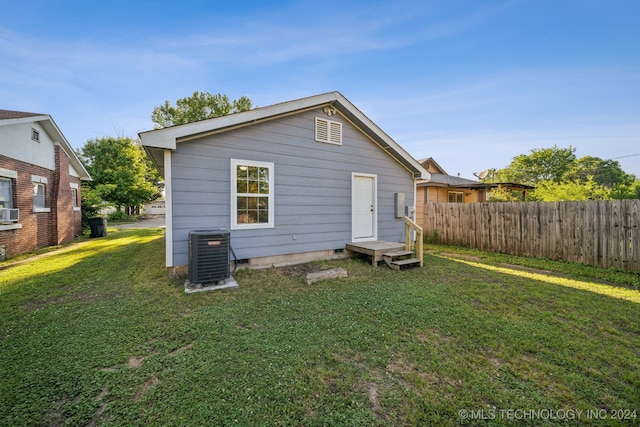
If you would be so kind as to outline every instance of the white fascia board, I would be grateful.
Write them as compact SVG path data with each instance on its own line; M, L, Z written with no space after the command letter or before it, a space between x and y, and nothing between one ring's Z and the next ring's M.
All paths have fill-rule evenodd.
M415 159L408 153L388 135L355 106L342 95L336 91L337 102L350 113L357 122L364 126L366 131L376 136L385 144L381 147L388 151L390 148L390 153L395 157L401 157L397 160L403 160L421 175L415 178L427 179L431 178L429 172Z
M92 180L92 179L88 172L76 155L71 146L55 122L50 115L37 115L39 116L34 116L12 119L0 120L0 126L25 123L38 123L43 127L54 143L58 143L69 157L71 164L80 176L80 180Z
M177 142L197 138L205 134L232 127L251 124L272 117L291 113L335 101L337 99L335 92L282 103L210 119L161 129L148 131L139 133L143 146L175 150Z
M37 120L49 135L53 141L59 145L68 156L71 165L78 174L80 179L86 181L91 181L93 180L84 166L75 153L70 144L55 122L50 115L42 116Z
M424 167L340 93L336 91L285 102L229 115L182 125L139 133L143 146L165 149L175 150L177 142L192 140L208 134L215 133L230 128L249 125L272 118L295 113L301 111L331 104L354 119L355 123L377 140L388 153L417 173L423 180L431 177Z
M170 127L172 128L167 128L143 132L138 133L142 146L155 148L175 150L176 148L176 139L175 135L178 127Z
M48 120L50 119L50 116L46 115L40 115L38 116L32 116L19 118L0 120L0 126L7 125L19 124L21 123L38 122Z
M0 120L0 126L25 123L39 123L49 135L53 141L61 146L70 159L70 163L78 173L81 180L92 180L92 179L87 170L75 154L71 146L51 116L43 114L43 115L32 116L12 119Z

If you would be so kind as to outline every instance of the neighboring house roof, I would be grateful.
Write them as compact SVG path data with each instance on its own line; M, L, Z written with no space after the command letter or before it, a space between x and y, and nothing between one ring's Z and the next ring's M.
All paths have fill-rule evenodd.
M512 190L527 190L536 188L530 185L515 183L490 183L467 179L449 175L443 169L431 156L429 158L418 160L424 167L431 172L431 178L417 181L417 187L427 187L425 186L440 187L465 188L470 189L490 189L502 186ZM436 173L432 170L438 170L442 173Z
M43 116L43 114L37 113L24 112L7 110L0 110L0 120L16 119L21 118L31 117L38 116Z
M431 173L431 179L418 181L417 186L428 186L453 187L476 188L486 188L487 184L480 182L458 177L447 175L448 174Z
M432 157L431 157L419 160L420 164L424 167L431 173L431 177L428 179L418 181L416 186L425 187L423 186L445 187L468 188L477 188L475 189L492 188L485 183L449 175L444 170Z
M22 123L37 122L44 128L47 133L55 143L60 145L69 158L70 163L79 175L80 180L92 180L90 175L73 150L71 146L50 115L44 114L6 110L0 109L0 126Z
M419 163L429 171L429 172L434 173L438 173L448 175L446 171L431 157L428 158L419 160Z
M374 142L411 172L415 179L429 179L430 173L416 160L341 94L337 92L328 93L290 101L220 117L166 128L143 132L139 134L143 146L164 177L164 149L175 150L178 143L191 140L205 136L259 123L285 116L322 107L333 108L362 131Z

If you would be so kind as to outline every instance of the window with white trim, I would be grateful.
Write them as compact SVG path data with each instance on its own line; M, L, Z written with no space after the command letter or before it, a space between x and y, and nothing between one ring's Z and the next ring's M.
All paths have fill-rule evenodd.
M13 209L13 180L9 178L0 177L0 208L6 208Z
M315 118L315 141L338 145L342 145L342 123L329 120L318 117Z
M274 163L231 159L231 229L273 228L274 224Z
M71 195L73 210L75 211L79 211L80 209L80 203L78 197L78 184L74 183L70 183L71 191Z
M31 179L33 186L33 202L34 200L33 212L50 212L50 208L46 207L45 202L46 204L46 187L48 184L48 179L45 177L35 175L31 175Z
M77 197L77 189L75 188L71 188L71 192L72 204L73 208L76 208L80 206L78 206Z
M45 208L45 184L41 183L33 183L33 192L34 204L34 208Z
M449 191L448 194L448 202L451 203L464 203L464 194L463 192Z

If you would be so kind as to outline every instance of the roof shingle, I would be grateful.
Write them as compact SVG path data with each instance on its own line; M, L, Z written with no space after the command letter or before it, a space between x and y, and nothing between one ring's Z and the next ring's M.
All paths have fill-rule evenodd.
M0 120L18 119L21 118L31 117L45 115L38 113L26 112L7 110L0 109Z

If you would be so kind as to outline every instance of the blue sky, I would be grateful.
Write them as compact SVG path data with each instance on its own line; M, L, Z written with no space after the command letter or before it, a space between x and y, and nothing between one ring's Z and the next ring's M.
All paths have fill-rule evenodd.
M0 108L51 114L73 147L80 148L88 139L111 135L134 136L153 127L150 117L154 106L199 92L224 93L233 99L246 95L258 106L338 90L416 158L433 157L449 174L472 178L474 172L507 166L513 157L537 148L574 146L579 157L586 155L618 160L626 172L640 175L640 0L405 1L180 1L18 1L4 3L0 20Z

